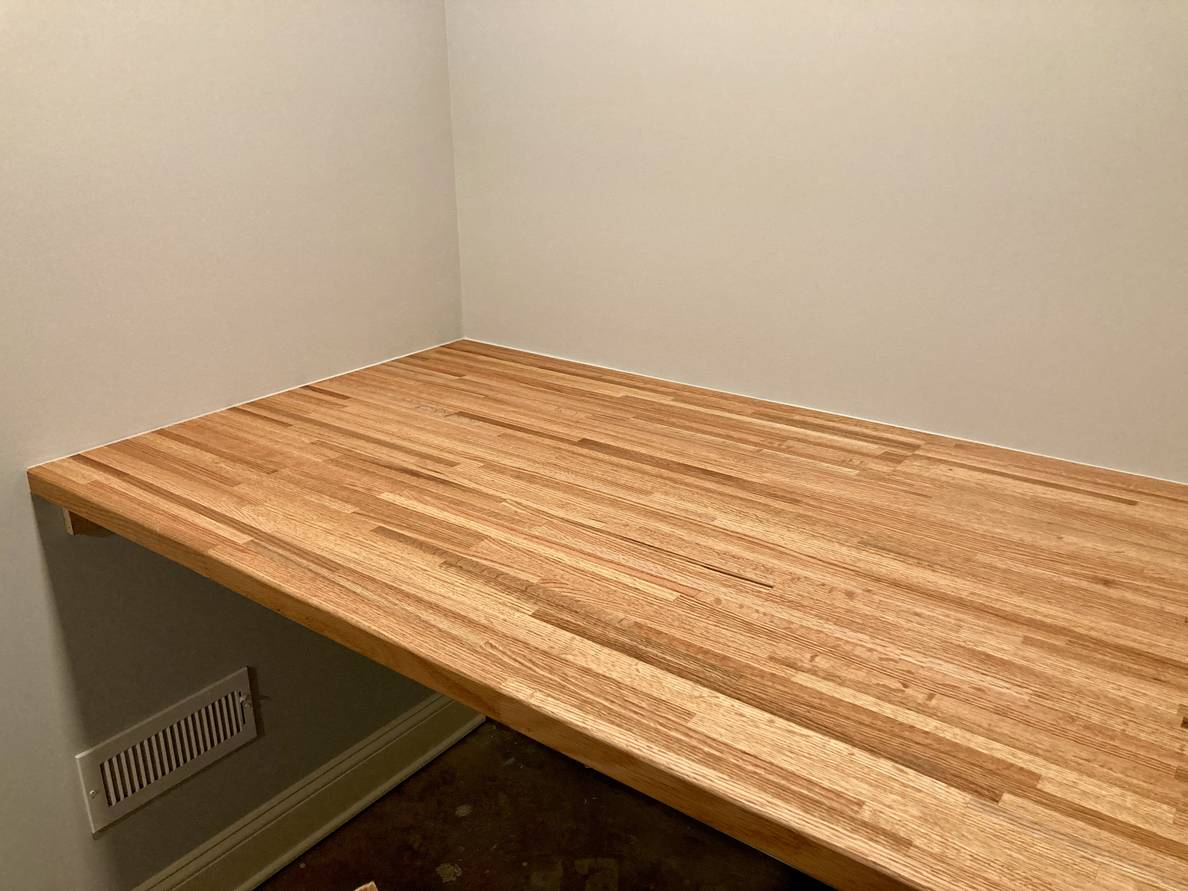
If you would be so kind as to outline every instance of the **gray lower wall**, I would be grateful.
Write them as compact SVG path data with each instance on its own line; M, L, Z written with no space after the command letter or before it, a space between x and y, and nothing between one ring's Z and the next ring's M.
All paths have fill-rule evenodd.
M614 0L448 1L447 9L467 336L690 382L1178 480L1188 480L1188 124L1188 3L1117 0L896 0L695 0L679 4Z
M57 511L29 497L23 471L33 463L457 337L459 326L457 253L443 12L440 2L353 3L274 0L220 4L143 0L106 4L33 0L5 4L0 16L0 752L0 880L32 891L128 889L407 708L425 692L420 687L121 539L67 539ZM74 753L246 663L256 668L262 738L92 840L88 830L73 761Z

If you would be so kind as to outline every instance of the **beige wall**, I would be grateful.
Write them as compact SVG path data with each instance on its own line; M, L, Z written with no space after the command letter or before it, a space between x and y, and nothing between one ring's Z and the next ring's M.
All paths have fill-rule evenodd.
M1188 3L1079 0L970 2L821 0L509 2L451 0L447 4L466 335L686 381L1188 481Z
M122 0L116 3L28 0L0 5L0 753L0 885L34 889L127 889L402 711L422 691L412 684L158 557L117 539L65 540L57 513L28 496L24 467L65 453L442 341L458 335L456 232L443 15L440 2ZM244 663L257 668L263 738L92 840L86 826L72 754Z

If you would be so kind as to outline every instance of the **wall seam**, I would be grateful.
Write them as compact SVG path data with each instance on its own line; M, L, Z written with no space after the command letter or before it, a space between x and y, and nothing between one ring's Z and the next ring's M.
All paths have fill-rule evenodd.
M450 131L450 141L452 165L453 198L455 213L456 248L456 259L458 290L458 331L460 337L466 337L466 294L463 257L462 215L459 199L460 185L459 176L458 149L456 135L458 131L454 103L454 83L451 45L450 47L449 4L448 0L441 0L447 88L447 103L449 107Z

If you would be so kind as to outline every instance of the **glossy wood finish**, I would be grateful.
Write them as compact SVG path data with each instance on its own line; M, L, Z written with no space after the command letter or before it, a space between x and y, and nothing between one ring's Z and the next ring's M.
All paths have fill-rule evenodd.
M145 434L30 470L34 492L179 562L296 620L835 884L850 887L1141 889L1188 887L1188 487L468 342L459 342Z

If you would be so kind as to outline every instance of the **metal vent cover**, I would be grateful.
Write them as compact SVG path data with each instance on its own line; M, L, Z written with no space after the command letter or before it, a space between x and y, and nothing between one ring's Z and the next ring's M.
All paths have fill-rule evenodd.
M257 737L248 671L245 667L94 747L75 756L93 833L97 832Z

